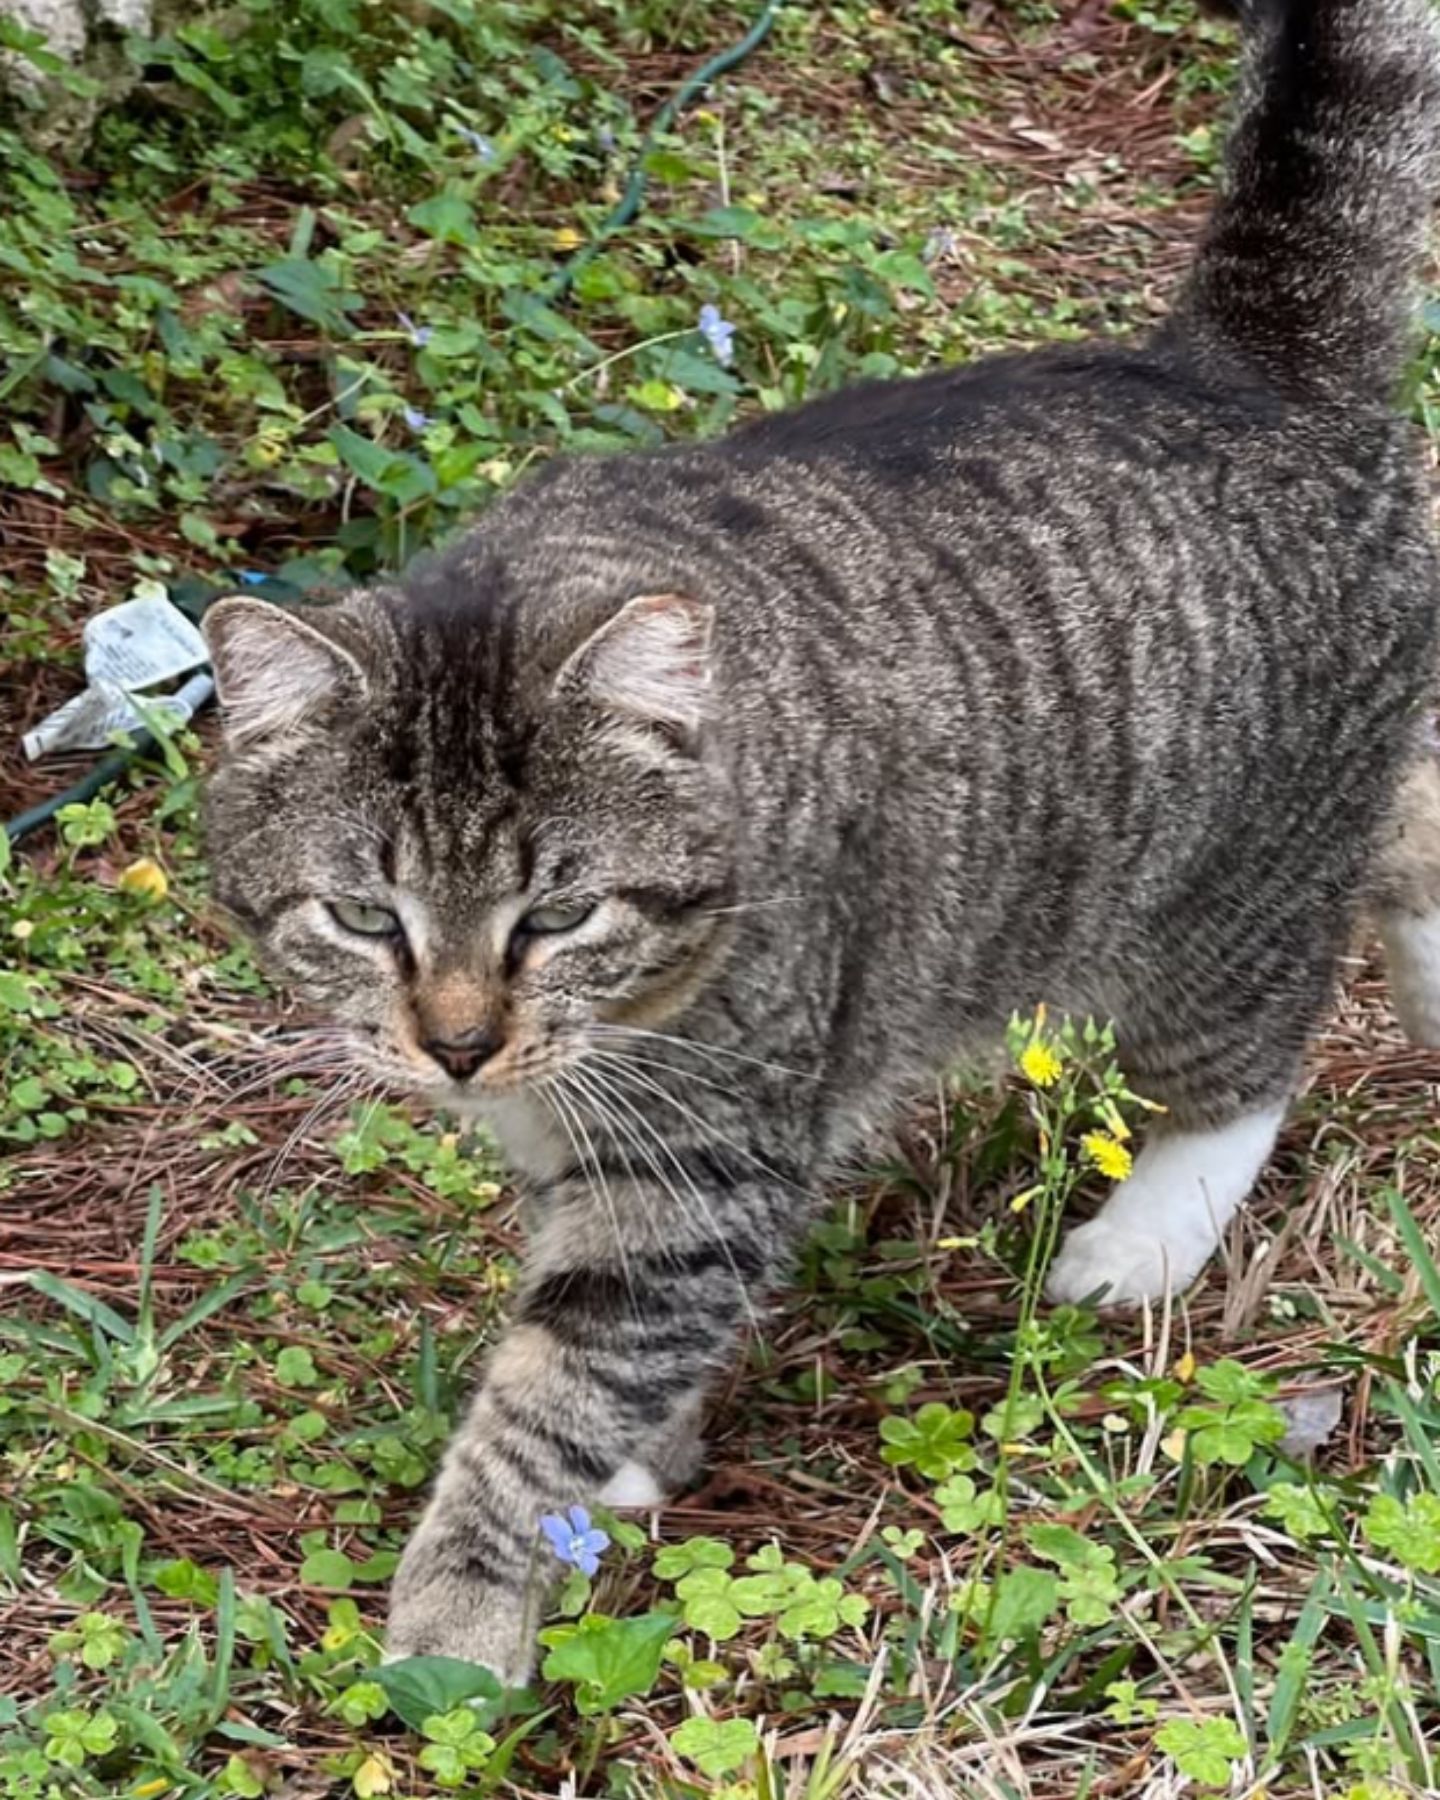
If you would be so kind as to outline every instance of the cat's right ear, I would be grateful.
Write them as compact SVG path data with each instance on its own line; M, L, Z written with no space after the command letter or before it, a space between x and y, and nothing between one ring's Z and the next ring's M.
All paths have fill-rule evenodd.
M349 652L304 620L267 602L247 597L231 597L213 603L204 614L200 625L210 652L226 741L241 749L289 735L338 702L363 700L367 684L363 668Z

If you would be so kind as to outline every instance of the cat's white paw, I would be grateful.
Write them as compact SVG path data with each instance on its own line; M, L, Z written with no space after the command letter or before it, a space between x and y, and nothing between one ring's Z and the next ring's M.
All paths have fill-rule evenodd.
M1046 1288L1051 1301L1078 1303L1099 1295L1102 1306L1131 1306L1185 1290L1200 1272L1214 1247L1207 1239L1188 1237L1172 1240L1114 1222L1101 1216L1069 1232L1049 1271Z
M598 1498L601 1504L612 1508L635 1509L653 1508L662 1505L666 1497L654 1475L639 1462L629 1461L620 1467L599 1493Z

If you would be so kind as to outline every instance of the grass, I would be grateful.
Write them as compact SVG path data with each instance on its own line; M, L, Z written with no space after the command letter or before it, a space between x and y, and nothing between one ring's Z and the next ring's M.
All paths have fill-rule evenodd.
M0 1796L605 1795L1085 1797L1222 1793L1387 1800L1440 1787L1440 1292L1435 1059L1399 1044L1375 968L1359 953L1282 1151L1219 1267L1184 1302L1137 1320L1044 1308L1037 1286L1062 1199L1104 1189L1079 1137L1130 1116L1102 1041L1039 1026L1059 1077L947 1082L842 1192L767 1334L717 1399L701 1482L656 1519L613 1520L599 1578L567 1583L536 1692L504 1706L452 1669L377 1674L384 1583L514 1270L519 1231L490 1153L393 1104L359 1103L299 1047L293 1020L208 916L194 799L209 727L21 851L0 875L0 1144ZM1222 35L1175 4L788 6L765 48L657 143L647 212L553 299L554 272L609 212L649 117L696 62L745 29L747 10L613 0L363 8L353 0L255 1L134 53L144 80L71 161L0 130L10 205L0 223L6 663L0 674L0 803L13 813L67 777L20 763L18 734L75 688L83 619L149 581L192 609L240 579L283 598L394 566L547 455L689 436L853 378L1142 322L1159 310L1202 214L1229 54ZM728 367L695 328L706 303L737 328Z

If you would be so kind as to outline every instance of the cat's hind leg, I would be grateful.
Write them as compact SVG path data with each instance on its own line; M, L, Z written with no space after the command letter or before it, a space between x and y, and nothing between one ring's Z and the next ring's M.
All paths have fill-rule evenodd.
M1413 767L1401 787L1382 846L1373 889L1373 902L1386 955L1393 1005L1405 1033L1414 1044L1440 1048L1440 764L1429 758Z
M1052 1300L1076 1302L1098 1297L1107 1305L1133 1304L1187 1288L1205 1265L1269 1156L1285 1114L1285 1103L1279 1102L1241 1114L1223 1124L1186 1131L1159 1126L1148 1136L1130 1176L1120 1184L1096 1218L1070 1231L1052 1266L1047 1287Z
M1288 903L1246 912L1223 904L1172 918L1170 943L1135 984L1129 1003L1116 1022L1120 1061L1135 1092L1163 1108L1150 1126L1130 1175L1116 1188L1096 1218L1069 1232L1051 1268L1047 1289L1053 1299L1074 1302L1102 1295L1104 1305L1134 1304L1187 1288L1216 1249L1270 1155L1295 1088L1306 1037L1325 1004L1345 923L1342 909L1306 908L1297 894Z

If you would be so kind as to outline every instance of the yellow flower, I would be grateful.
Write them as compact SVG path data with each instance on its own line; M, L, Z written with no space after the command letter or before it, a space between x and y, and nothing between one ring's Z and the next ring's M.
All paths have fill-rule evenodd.
M1063 1065L1060 1059L1049 1046L1037 1037L1027 1045L1020 1057L1020 1067L1026 1078L1039 1088L1046 1089L1054 1085L1063 1073Z
M1196 1359L1193 1352L1187 1350L1176 1362L1172 1372L1176 1380L1184 1384L1188 1384L1193 1380L1196 1369Z
M574 227L564 226L555 230L552 240L555 248L563 251L576 249L582 245L585 241L582 233Z
M1081 1140L1083 1149L1102 1174L1114 1181L1122 1181L1131 1174L1132 1160L1130 1152L1108 1132L1094 1131L1084 1135Z
M168 892L168 878L159 864L149 857L143 857L132 863L119 875L117 885L125 892L143 896L154 901L162 900Z

